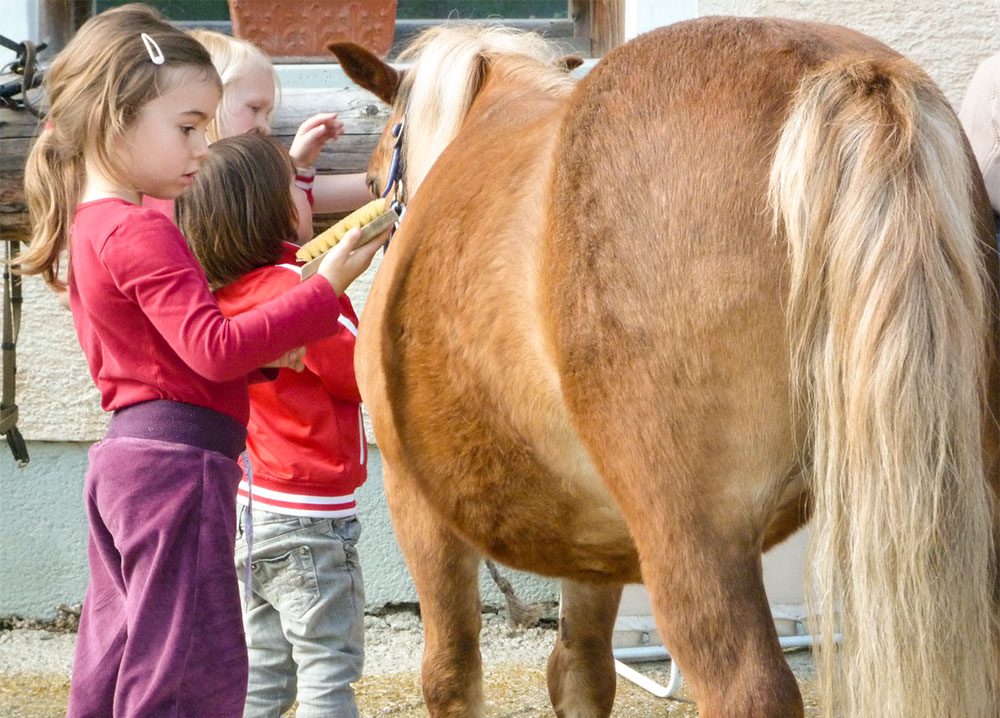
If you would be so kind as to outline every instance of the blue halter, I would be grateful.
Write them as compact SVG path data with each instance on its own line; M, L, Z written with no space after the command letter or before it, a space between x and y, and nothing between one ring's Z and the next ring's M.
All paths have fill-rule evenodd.
M401 222L406 210L403 194L404 189L402 175L402 150L404 122L403 119L392 127L391 134L395 140L391 158L389 171L385 187L381 195L382 199L386 197L392 192L394 197L390 207L399 214L399 220L393 225L389 235L390 240ZM387 240L386 247L389 245Z

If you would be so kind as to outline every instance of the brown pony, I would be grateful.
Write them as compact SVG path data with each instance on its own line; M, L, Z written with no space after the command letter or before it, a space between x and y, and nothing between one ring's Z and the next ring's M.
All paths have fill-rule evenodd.
M608 716L615 692L610 635L623 582L643 581L650 592L659 629L705 716L716 718L803 716L800 693L780 649L762 583L760 555L813 517L813 632L825 639L821 659L827 712L854 718L997 718L996 487L1000 480L997 268L985 191L954 112L927 74L882 44L845 28L771 19L706 18L658 29L611 52L580 82L571 80L549 46L533 36L471 25L433 29L410 49L411 68L401 73L353 45L330 46L350 76L394 107L390 127L405 116L402 155L408 210L377 276L360 325L358 375L384 459L386 491L397 532L419 594L425 629L423 693L432 716L482 716L478 567L481 556L563 580L559 637L548 666L549 692L559 716ZM394 140L387 129L370 167L372 187L384 185Z

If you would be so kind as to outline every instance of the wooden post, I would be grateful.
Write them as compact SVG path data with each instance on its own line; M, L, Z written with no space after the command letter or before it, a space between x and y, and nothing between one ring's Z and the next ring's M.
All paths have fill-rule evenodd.
M40 0L39 5L38 31L39 41L48 43L43 56L50 57L63 48L74 34L90 15L92 3L87 0ZM25 38L13 38L19 41Z
M590 38L590 12L591 0L568 0L568 17L573 23L573 37L577 40L586 40L589 44Z
M590 30L592 53L593 57L601 57L614 48L623 43L624 37L625 13L625 0L590 0Z
M0 235L5 239L16 239L27 242L29 235L29 224L23 186L23 175L26 156L37 130L39 120L26 111L15 111L7 109L0 109Z

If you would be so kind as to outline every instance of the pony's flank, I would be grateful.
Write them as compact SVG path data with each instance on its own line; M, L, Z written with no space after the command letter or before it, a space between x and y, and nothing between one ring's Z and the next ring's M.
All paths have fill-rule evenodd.
M845 61L829 65L803 81L779 143L771 180L772 201L790 246L791 274L789 320L795 395L810 427L811 485L815 501L812 606L825 644L820 654L827 715L905 718L996 718L996 610L990 586L996 586L990 497L984 478L980 439L988 325L987 284L975 224L974 186L960 130L948 103L926 76L907 62ZM835 615L846 638L842 651L831 650ZM839 678L841 663L849 678Z
M554 47L538 35L519 32L506 27L458 23L426 30L400 56L400 61L411 61L414 65L405 73L396 104L405 107L407 140L405 144L406 185L411 195L416 190L437 158L458 133L488 72L508 76L515 86L531 86L543 93L558 97L569 95L574 83L557 61L559 55Z

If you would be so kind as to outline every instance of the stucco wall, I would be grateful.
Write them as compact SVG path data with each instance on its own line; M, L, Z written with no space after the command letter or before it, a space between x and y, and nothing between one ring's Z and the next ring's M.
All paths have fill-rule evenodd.
M960 3L949 0L699 0L699 15L778 16L844 25L878 38L923 67L941 87L957 109L971 75L980 61L1000 50L1000 0L966 0Z
M86 552L86 520L81 497L88 445L103 436L108 422L75 336L71 316L37 277L26 277L23 283L25 299L18 345L17 402L20 408L20 426L33 461L23 469L16 467L4 443L0 443L0 616L14 614L35 618L50 618L60 603L75 604L82 600L87 580ZM380 458L376 447L372 447L368 481L358 496L364 530L359 550L366 581L368 609L377 609L387 604L414 602L417 598L393 533L383 491ZM558 584L553 581L505 569L520 597L528 601L552 601L558 598ZM350 295L360 315L381 258L377 256L371 267L351 286ZM502 606L503 598L483 568L480 585L485 603ZM326 71L316 67L295 82L284 82L287 103L282 112L291 113L293 88ZM339 72L310 87L342 87L345 83ZM359 106L351 104L349 112L367 117L367 100ZM290 118L280 113L275 123L286 126Z
M81 497L89 442L30 442L31 462L25 469L15 469L8 453L0 455L0 614L43 619L53 618L59 604L76 604L83 600L87 582L86 548L87 526ZM417 597L392 530L382 484L381 458L376 448L370 454L369 479L357 494L362 530L359 548L366 591L366 604L370 610L393 604L416 602ZM559 594L556 582L501 568L514 585L520 597L527 602L556 600ZM480 580L485 604L500 607L505 602L483 567Z

